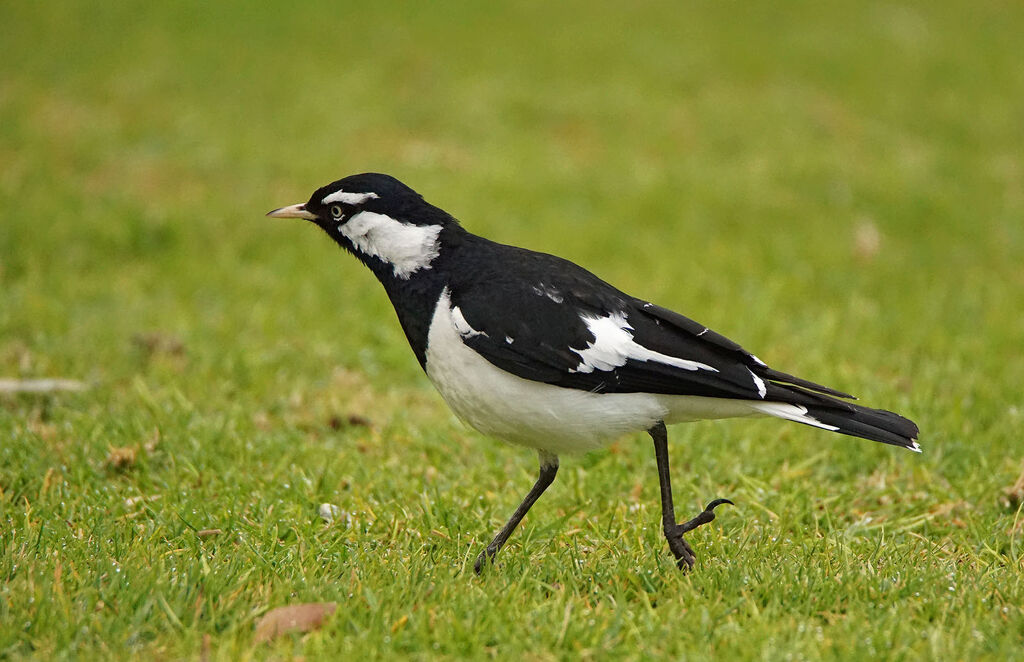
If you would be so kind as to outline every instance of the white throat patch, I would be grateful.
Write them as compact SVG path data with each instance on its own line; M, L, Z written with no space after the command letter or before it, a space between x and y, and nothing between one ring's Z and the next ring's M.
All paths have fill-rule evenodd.
M440 225L423 226L402 222L383 214L373 212L363 211L356 214L338 228L339 232L350 241L356 249L367 256L376 257L393 266L395 277L407 279L415 272L421 269L429 269L434 259L438 257L440 250L438 237L442 229Z

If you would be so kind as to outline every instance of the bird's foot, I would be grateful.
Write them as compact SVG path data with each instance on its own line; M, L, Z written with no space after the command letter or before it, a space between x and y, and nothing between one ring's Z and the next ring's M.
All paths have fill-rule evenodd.
M476 560L474 566L475 574L480 575L484 566L494 563L493 562L499 548L488 545L479 555Z
M665 527L664 532L671 551L676 559L677 567L682 570L689 570L694 566L696 559L693 549L683 538L684 534L712 521L715 519L714 509L723 504L734 505L732 501L725 499L716 499L707 505L703 511L689 521L683 523Z

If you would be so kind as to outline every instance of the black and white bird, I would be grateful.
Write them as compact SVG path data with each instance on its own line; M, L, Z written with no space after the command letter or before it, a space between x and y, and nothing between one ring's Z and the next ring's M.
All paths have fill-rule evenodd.
M894 413L851 404L850 395L773 369L735 342L682 315L620 291L574 263L555 256L497 243L468 232L450 214L426 202L418 193L389 175L368 173L349 176L317 189L307 202L270 211L268 217L309 219L367 266L384 286L414 353L425 373L458 417L483 434L537 450L540 463L539 478L516 511L476 560L476 571L493 559L525 514L555 478L560 454L593 450L633 432L647 431L653 439L660 483L664 533L679 568L692 568L696 556L682 535L714 519L714 507L731 501L717 498L692 520L676 523L669 473L666 423L735 417L769 416L918 451L916 424Z

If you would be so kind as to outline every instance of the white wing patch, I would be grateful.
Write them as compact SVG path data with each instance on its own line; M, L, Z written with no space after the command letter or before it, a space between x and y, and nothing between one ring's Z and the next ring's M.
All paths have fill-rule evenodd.
M345 192L340 190L324 197L321 201L323 205L328 205L337 202L345 204L356 205L361 204L371 199L376 199L380 197L376 194L371 192L365 193Z
M756 387L760 398L765 398L766 394L766 386L763 380L758 376L754 373L748 369Z
M703 370L718 372L716 368L700 362L678 358L657 352L644 347L633 340L632 329L623 313L613 313L606 317L580 316L595 338L584 350L573 349L581 358L581 363L569 372L590 373L595 370L610 371L626 364L629 359L646 362L652 361L692 371Z
M454 306L451 310L451 317L456 330L460 336L464 339L482 335L486 337L486 333L475 330L467 321L458 306Z
M432 261L441 253L438 237L442 229L440 225L422 226L403 222L379 213L364 211L358 213L339 228L339 232L351 242L355 249L366 255L378 258L392 266L396 277L407 279L418 270L431 268Z
M753 403L748 404L753 409L762 413L784 419L802 423L827 430L834 431L840 430L838 427L826 424L821 422L809 415L808 410L801 405L777 402Z
M542 282L532 288L535 294L539 296L545 296L555 303L560 305L565 300L561 293L553 286L552 286Z

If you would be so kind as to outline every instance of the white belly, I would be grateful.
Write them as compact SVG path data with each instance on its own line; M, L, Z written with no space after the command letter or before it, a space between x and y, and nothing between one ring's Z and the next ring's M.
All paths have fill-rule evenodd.
M593 450L629 433L648 430L660 420L669 423L714 418L759 415L745 401L691 396L676 396L640 393L602 394L555 386L521 378L499 369L465 344L456 328L448 289L440 297L429 329L425 371L439 392L459 418L482 433L513 443L557 454Z

